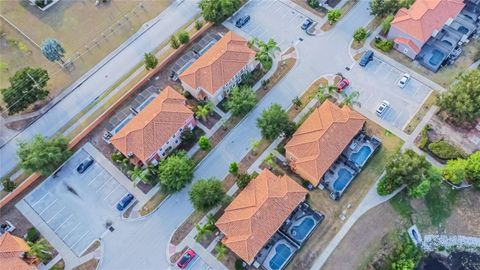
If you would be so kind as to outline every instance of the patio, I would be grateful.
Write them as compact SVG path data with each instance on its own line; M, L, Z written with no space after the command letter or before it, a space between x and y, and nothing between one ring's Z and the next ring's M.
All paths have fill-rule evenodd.
M295 253L299 248L299 246L282 234L277 231L272 237L266 245L260 251L257 255L253 264L255 268L260 268L260 264L263 269L272 270L276 270L283 269L288 263L292 258Z
M307 240L310 235L315 229L324 219L324 215L317 212L311 209L307 203L303 203L291 214L290 218L285 221L280 230L280 231L286 235L300 246Z

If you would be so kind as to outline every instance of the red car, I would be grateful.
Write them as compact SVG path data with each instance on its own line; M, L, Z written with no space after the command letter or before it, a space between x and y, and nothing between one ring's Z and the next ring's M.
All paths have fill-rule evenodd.
M341 92L344 89L349 85L349 81L345 78L342 79L342 80L337 83L337 85L336 85L338 89L337 92Z
M188 249L177 262L177 266L182 269L186 268L186 267L190 262L196 255L196 254L193 250L189 249Z

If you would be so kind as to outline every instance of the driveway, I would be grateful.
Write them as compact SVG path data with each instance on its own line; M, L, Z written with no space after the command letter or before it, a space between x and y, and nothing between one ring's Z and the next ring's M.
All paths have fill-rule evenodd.
M366 116L377 118L372 120L382 123L385 122L401 130L409 121L423 103L433 89L425 85L413 77L403 89L399 88L397 84L405 72L404 72L376 58L365 67L355 65L348 74L343 72L351 82L351 86L345 91L347 94L356 91L360 92L359 101L361 104L361 110L371 112ZM375 116L375 110L383 100L387 100L391 106L389 110L381 117Z
M71 85L67 92L74 88L74 91L61 100L52 108L14 138L10 140L0 148L0 177L2 177L12 170L18 162L18 158L16 154L17 148L17 141L22 140L28 140L38 133L49 137L53 135L80 112L95 100L95 99L112 86L140 62L143 61L144 53L152 51L160 44L176 32L178 27L185 24L199 13L197 4L198 0L190 0L186 1L176 1L156 18L142 26L138 33L130 38L123 44L116 51L112 52L113 58L107 61L103 59L94 69L98 68L98 70L87 78L83 78Z

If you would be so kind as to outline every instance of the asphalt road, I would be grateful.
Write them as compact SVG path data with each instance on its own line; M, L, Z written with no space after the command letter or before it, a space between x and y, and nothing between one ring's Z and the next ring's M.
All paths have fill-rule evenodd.
M151 27L129 45L126 47L70 94L13 139L0 148L0 177L4 176L14 168L18 162L18 158L16 154L17 148L17 142L20 140L28 140L38 133L47 136L52 136L61 128L105 91L115 84L119 79L130 71L135 65L143 60L143 56L145 52L149 52L157 48L159 44L166 40L180 27L200 13L197 4L198 0L186 0L184 1L176 1L159 15L162 18L153 26L151 26L153 20L145 24L142 28L146 28ZM78 86L75 82L71 87ZM125 42L131 42L131 38Z

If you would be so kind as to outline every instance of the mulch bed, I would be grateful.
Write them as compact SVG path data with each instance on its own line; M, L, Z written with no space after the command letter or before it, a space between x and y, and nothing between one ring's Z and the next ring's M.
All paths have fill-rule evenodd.
M211 111L213 112L210 112L208 117L207 117L206 121L203 119L201 118L197 120L209 129L211 129L221 118L221 116L217 113L215 111Z

